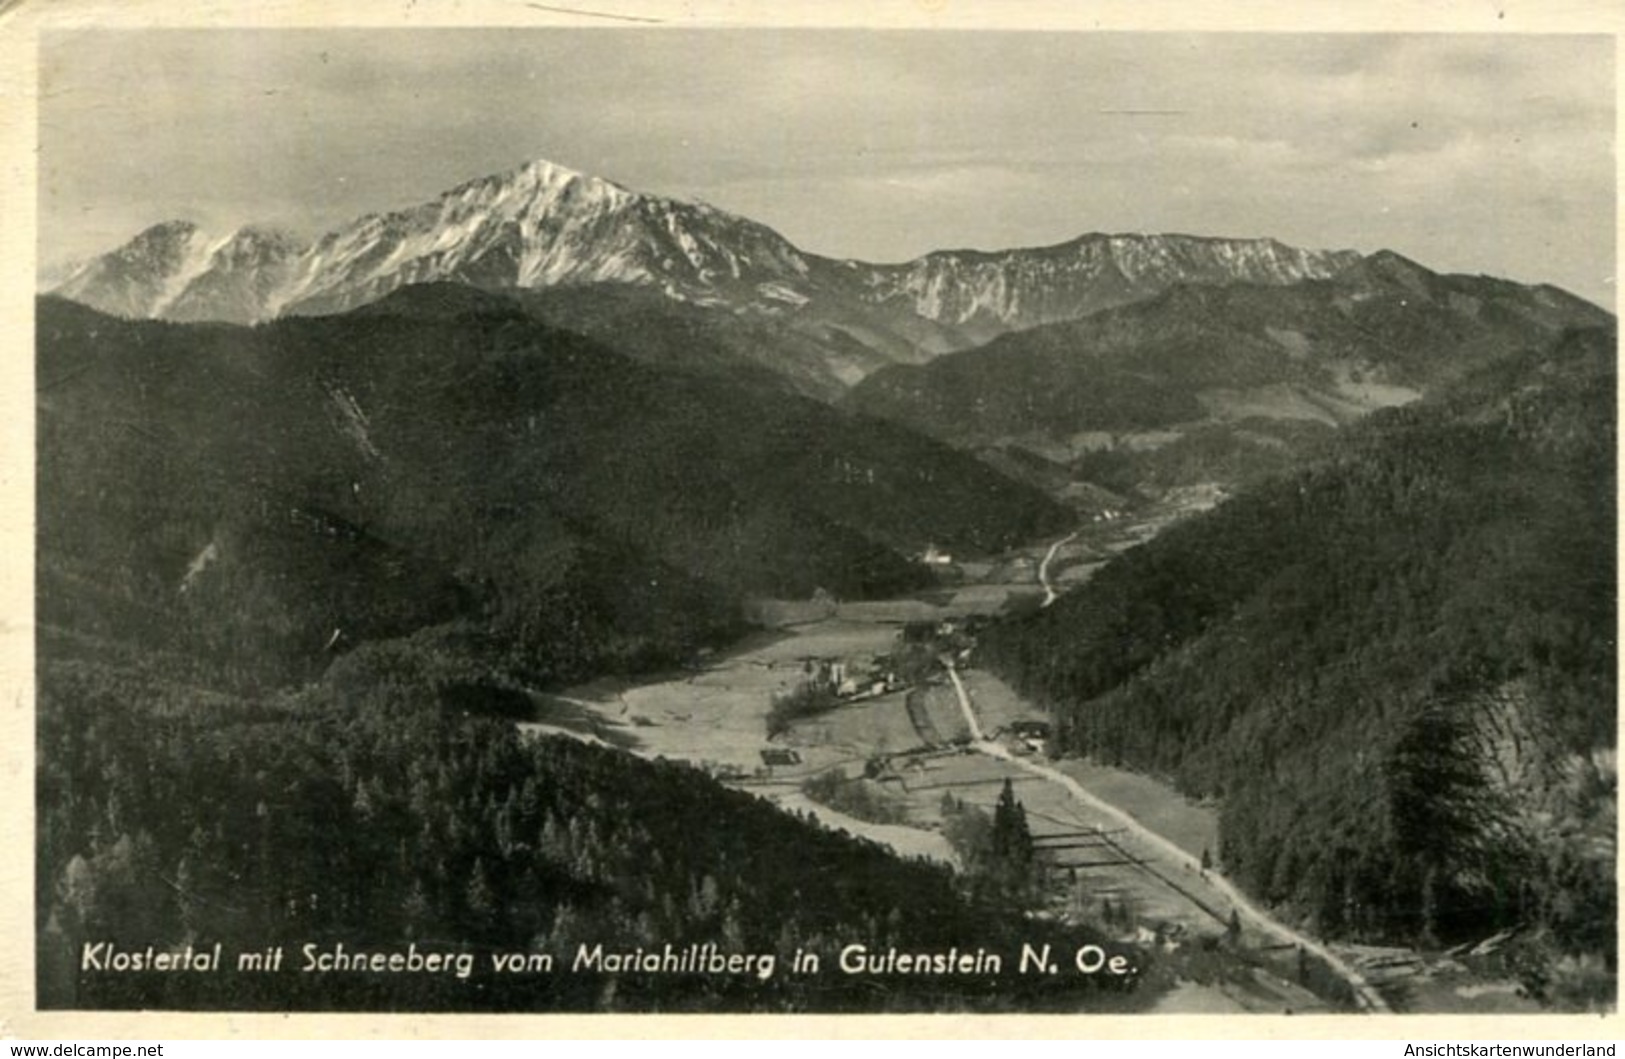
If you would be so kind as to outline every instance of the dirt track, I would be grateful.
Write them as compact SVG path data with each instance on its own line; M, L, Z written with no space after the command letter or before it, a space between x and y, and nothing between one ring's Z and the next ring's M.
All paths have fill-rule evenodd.
M1148 828L1131 815L1095 796L1075 780L1052 768L1029 759L1016 756L1003 744L989 741L982 735L973 704L956 669L949 663L948 671L974 738L973 749L1061 786L1075 799L1110 819L1157 852L1159 857L1187 872L1195 871L1205 888L1216 891L1226 899L1239 916L1255 928L1280 943L1298 946L1326 962L1353 988L1363 1009L1380 1013L1390 1012L1388 1004L1360 973L1315 940L1274 919L1250 901L1228 880L1215 871L1202 869L1200 863L1173 842Z
M1059 596L1048 575L1048 569L1060 548L1079 537L1079 530L1074 532L1052 544L1047 551L1038 568L1038 578L1044 590L1045 596L1041 606L1047 607L1054 603Z

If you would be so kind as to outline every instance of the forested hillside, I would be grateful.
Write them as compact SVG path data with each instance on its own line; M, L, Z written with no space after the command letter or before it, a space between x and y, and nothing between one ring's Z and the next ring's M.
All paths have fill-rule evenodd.
M1017 909L975 899L945 866L899 860L881 847L826 830L717 784L702 772L562 739L524 740L510 723L469 715L480 703L452 673L465 669L422 642L364 646L336 664L319 685L294 693L243 699L112 666L42 660L39 722L37 918L41 1006L278 1010L549 1011L1129 1010L1148 1002L1154 968L1138 953L1132 978L1018 976L1008 962L999 975L850 975L834 966L840 948L856 943L878 952L985 948L1012 959L1025 941L1070 950L1100 938L1084 930L1027 922ZM773 954L773 973L624 972L571 968L581 948L662 953L668 943L680 953L692 942L735 954ZM218 973L107 970L82 964L86 944L137 953L219 945L231 962ZM304 946L326 953L421 952L468 959L467 974L310 970ZM516 974L494 970L493 953L551 953L552 972ZM284 948L281 969L239 973L236 955ZM823 958L821 974L794 974L788 964L799 948Z
M1559 952L1614 955L1616 657L1615 366L1612 330L1569 333L1554 346L1494 363L1431 401L1376 414L1347 433L1313 468L1272 481L1121 556L1082 590L1035 615L994 628L981 640L980 659L1056 712L1060 749L1171 776L1190 794L1222 799L1222 868L1268 901L1291 908L1328 936L1372 940L1465 940L1517 925Z
M119 321L53 298L39 304L40 608L47 635L211 653L249 677L315 672L330 651L458 618L474 619L543 682L672 664L739 633L738 600L748 594L808 597L819 587L848 598L905 590L929 579L911 556L933 542L965 552L992 551L1058 528L1067 516L1057 505L949 448L760 383L641 365L587 339L540 325L498 299L447 307L440 291L398 292L392 305L345 317L288 320L256 328Z

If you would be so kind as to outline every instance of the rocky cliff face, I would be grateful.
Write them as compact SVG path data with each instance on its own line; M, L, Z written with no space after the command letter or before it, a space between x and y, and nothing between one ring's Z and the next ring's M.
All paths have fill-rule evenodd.
M976 326L996 332L1073 319L1098 310L1151 297L1177 283L1244 283L1283 285L1307 279L1324 279L1357 262L1361 256L1352 251L1318 251L1293 248L1271 239L1222 239L1177 235L1089 235L1055 247L994 253L938 252L901 266L870 269L865 279L870 297L882 303L902 303L917 314L940 322Z
M215 245L209 254L204 268L189 278L174 299L152 315L183 321L220 320L247 322L262 318L268 303L291 277L301 250L299 242L286 232L246 226Z
M120 248L81 265L53 290L59 295L117 315L132 317L163 316L191 281L207 269L214 244L208 235L191 222L169 221L147 229Z

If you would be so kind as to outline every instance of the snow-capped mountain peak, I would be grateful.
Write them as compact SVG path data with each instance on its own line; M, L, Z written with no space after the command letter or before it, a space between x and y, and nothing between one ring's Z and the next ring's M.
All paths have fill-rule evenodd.
M1302 251L1269 239L1215 239L1197 236L1092 233L1055 246L1001 251L942 251L897 266L839 262L803 253L770 228L703 203L651 195L544 160L532 160L504 172L472 179L414 207L361 217L305 245L284 233L249 227L216 239L184 221L149 228L125 246L76 270L55 292L122 315L253 321L280 315L344 311L416 282L453 282L490 290L615 284L648 287L674 299L770 315L861 316L864 333L927 334L936 349L1155 295L1173 283L1286 283L1329 276L1359 259L1352 251Z
M805 274L806 266L792 246L763 227L706 206L640 194L615 183L544 161L533 161L512 170L467 182L422 205L387 214L368 216L322 237L304 253L291 281L270 300L266 313L337 311L367 302L406 284L431 281L461 282L485 288L534 288L603 283L621 283L656 287L676 298L711 301L722 296L719 286L743 281L755 262L767 266L759 282L784 279L783 273Z
M189 283L206 269L217 240L192 221L172 220L147 228L117 250L82 264L54 292L121 315L142 317L162 315Z

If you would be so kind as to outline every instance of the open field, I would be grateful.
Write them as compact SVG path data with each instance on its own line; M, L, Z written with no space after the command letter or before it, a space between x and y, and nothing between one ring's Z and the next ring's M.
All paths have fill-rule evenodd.
M1195 935L1219 933L1225 927L1231 903L1196 874L1168 862L1109 817L1072 798L1064 788L990 757L977 754L939 759L921 781L909 780L908 792L939 803L944 793L991 812L1006 779L1012 780L1017 798L1026 809L1029 826L1040 847L1074 842L1077 846L1045 853L1045 857L1073 888L1075 897L1086 910L1108 900L1149 924L1165 924Z
M1012 605L1028 599L1042 598L1042 591L1033 585L978 584L965 586L954 591L949 600L948 607L957 614L966 615L970 614L989 615L996 614Z
M924 857L957 866L959 862L947 840L938 832L908 826L879 824L858 820L811 800L797 790L772 793L770 799L785 810L797 813L809 813L830 829L842 831L889 846L900 855L907 857Z
M903 753L922 746L920 736L910 721L905 705L906 692L898 692L842 706L829 712L796 721L782 741L799 748L824 746L844 749L856 756Z
M759 637L714 660L707 669L645 684L600 681L570 689L562 698L589 706L604 721L630 735L632 748L643 755L714 764L750 773L762 766L760 752L766 745L766 717L774 695L791 691L804 679L804 663L811 658L843 658L865 661L890 650L897 630L884 624L830 621L790 629L787 634Z
M1045 714L1020 698L1004 683L983 670L962 670L960 676L975 706L976 714L984 732L990 735L1018 720L1045 720Z
M1205 849L1218 858L1218 814L1216 808L1191 802L1169 786L1151 777L1084 760L1073 759L1052 762L1053 767L1076 780L1099 797L1117 806L1191 855L1199 858Z
M839 603L836 609L836 616L839 621L850 622L879 623L899 625L910 622L941 620L952 615L953 611L918 599L893 600L861 601Z

